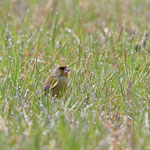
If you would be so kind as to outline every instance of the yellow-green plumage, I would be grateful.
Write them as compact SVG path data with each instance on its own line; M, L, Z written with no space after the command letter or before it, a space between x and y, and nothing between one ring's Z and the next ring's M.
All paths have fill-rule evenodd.
M44 83L44 90L46 95L50 90L51 95L54 96L58 97L59 98L66 92L68 83L68 72L71 70L66 66L60 66L56 68L52 74L48 77Z

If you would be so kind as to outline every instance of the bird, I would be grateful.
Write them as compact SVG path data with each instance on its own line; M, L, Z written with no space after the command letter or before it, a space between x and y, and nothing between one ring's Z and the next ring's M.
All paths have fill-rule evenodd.
M52 95L52 97L61 98L64 94L66 91L68 87L68 72L72 71L70 70L72 69L68 68L68 66L59 66L54 69L54 70L48 77L44 83L44 91L46 96L50 91L50 95Z

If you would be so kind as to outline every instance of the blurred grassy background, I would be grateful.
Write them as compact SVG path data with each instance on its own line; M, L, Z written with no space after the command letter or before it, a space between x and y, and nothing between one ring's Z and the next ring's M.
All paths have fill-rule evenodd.
M150 0L128 0L124 1L120 0L60 0L25 0L0 0L0 149L13 149L17 150L36 149L42 149L47 150L52 149L77 150L82 149L97 150L101 149L118 150L122 149L143 150L150 150L150 110L150 44L148 35L150 31ZM61 100L51 101L49 97L42 97L38 101L38 97L43 91L43 83L52 70L58 65L65 64L71 64L77 62L72 67L68 92Z

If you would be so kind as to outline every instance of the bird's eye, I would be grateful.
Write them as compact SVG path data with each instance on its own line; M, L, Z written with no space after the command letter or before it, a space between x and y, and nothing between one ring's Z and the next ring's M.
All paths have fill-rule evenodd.
M67 66L64 66L60 67L60 70L64 70L66 67Z
M60 70L65 70L62 68L60 68Z

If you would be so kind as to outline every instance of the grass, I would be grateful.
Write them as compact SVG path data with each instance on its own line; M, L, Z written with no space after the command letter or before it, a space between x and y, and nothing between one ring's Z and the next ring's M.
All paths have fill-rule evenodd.
M54 149L75 150L83 149L90 150L108 150L106 149L119 150L129 149L138 150L150 150L150 48L150 42L147 35L150 31L150 18L149 14L150 2L147 0L142 1L138 0L128 0L124 1L118 0L111 1L101 0L76 0L72 1L66 0L59 1L55 0L47 0L43 1L37 0L24 1L18 0L6 1L0 0L0 86L0 150L22 150L33 149L56 150ZM57 66L63 64L72 64L71 69L70 80L68 92L61 100L51 101L49 97L42 96L40 100L38 97L43 91L43 83L52 70Z

